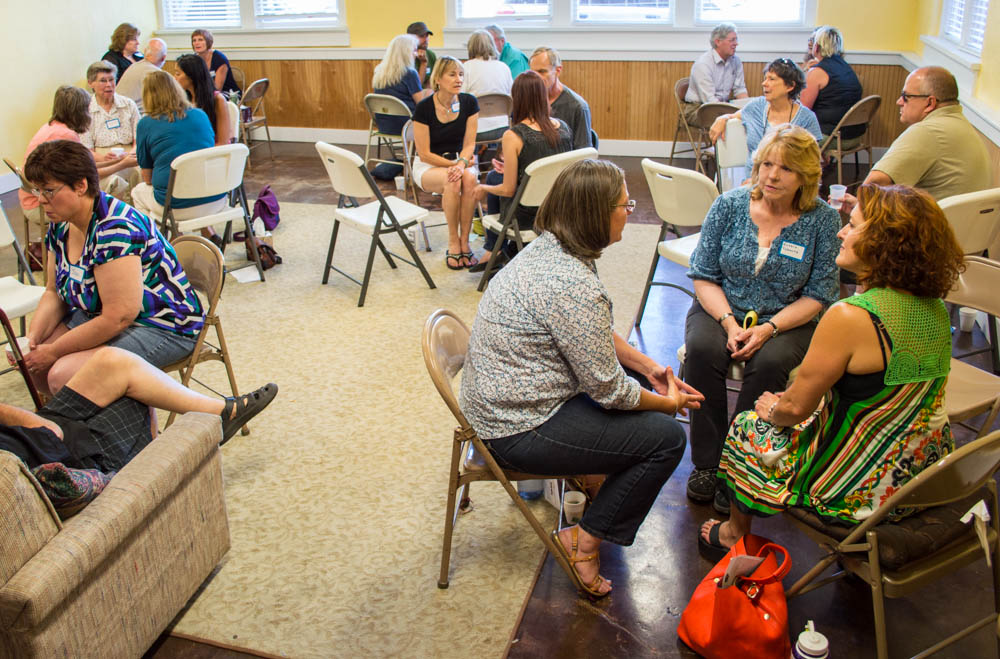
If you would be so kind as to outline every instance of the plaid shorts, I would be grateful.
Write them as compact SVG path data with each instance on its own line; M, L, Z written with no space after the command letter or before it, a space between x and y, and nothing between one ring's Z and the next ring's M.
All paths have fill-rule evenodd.
M65 386L39 411L39 415L56 423L64 432L64 439L70 452L84 464L91 462L103 472L118 471L151 441L150 419L148 406L128 397L121 397L103 409L69 387Z

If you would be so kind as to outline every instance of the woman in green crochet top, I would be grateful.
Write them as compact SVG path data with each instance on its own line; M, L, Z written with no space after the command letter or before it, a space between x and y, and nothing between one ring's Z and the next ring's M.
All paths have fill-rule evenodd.
M709 555L718 556L750 530L753 516L770 516L792 506L809 507L826 520L853 526L867 517L908 480L954 448L944 406L944 387L951 359L950 321L942 299L962 270L963 254L942 211L928 193L908 187L863 185L848 223L838 235L843 242L836 263L856 274L865 292L832 305L819 323L794 383L783 393L764 392L753 409L736 416L726 439L718 474L730 488L733 506L729 522L708 521L699 530L699 544Z

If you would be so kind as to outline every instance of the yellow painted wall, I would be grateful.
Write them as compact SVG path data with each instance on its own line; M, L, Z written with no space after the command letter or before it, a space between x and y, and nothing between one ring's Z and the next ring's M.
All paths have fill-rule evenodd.
M143 33L142 40L156 29L155 0L89 0L85 4L75 0L47 0L41 8L38 3L7 0L0 4L0 42L4 47L7 92L0 113L0 155L20 162L29 140L50 115L53 95L58 86L64 84L85 84L86 67L106 52L112 32L120 22L127 21L136 24Z
M983 49L981 54L982 66L974 96L996 109L1000 109L1000 6L1000 2L994 0L990 5L987 20Z
M817 25L829 24L838 27L843 34L846 50L905 51L914 51L918 42L917 13L918 0L817 0Z
M432 48L443 44L442 32L446 19L445 0L345 0L345 14L350 33L350 46L364 48L384 48L393 37L404 32L410 23L420 20L425 22L433 33L429 41Z

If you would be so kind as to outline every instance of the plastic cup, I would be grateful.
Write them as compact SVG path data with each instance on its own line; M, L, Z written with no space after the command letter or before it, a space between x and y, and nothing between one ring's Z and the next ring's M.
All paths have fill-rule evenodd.
M585 508L586 502L586 494L576 491L567 491L564 496L563 503L563 511L566 519L569 524L576 524L581 518Z
M978 312L976 309L968 307L962 307L959 309L960 325L961 332L971 332L974 328Z
M832 184L829 189L829 203L831 207L838 210L842 207L843 199L847 190L847 186L838 184Z
M111 147L109 152L116 157L120 157L124 156L126 152L123 147Z
M22 356L30 352L29 339L25 336L17 337L17 343L20 349ZM14 355L9 345L5 349L8 362L13 365L14 363Z
M405 182L404 176L397 176L394 178L396 189L401 191L404 190L404 186Z

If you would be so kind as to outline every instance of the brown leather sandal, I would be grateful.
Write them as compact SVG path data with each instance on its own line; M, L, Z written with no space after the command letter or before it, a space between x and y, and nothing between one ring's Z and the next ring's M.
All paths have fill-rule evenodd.
M572 575L577 587L593 598L599 598L608 595L611 591L601 592L600 587L606 580L599 573L600 567L599 551L585 556L578 556L578 546L579 526L574 526L571 530L571 541L572 555L566 551L557 530L553 530L551 535L558 552L570 565ZM587 585L583 580L575 566L579 562L596 561L598 575Z

